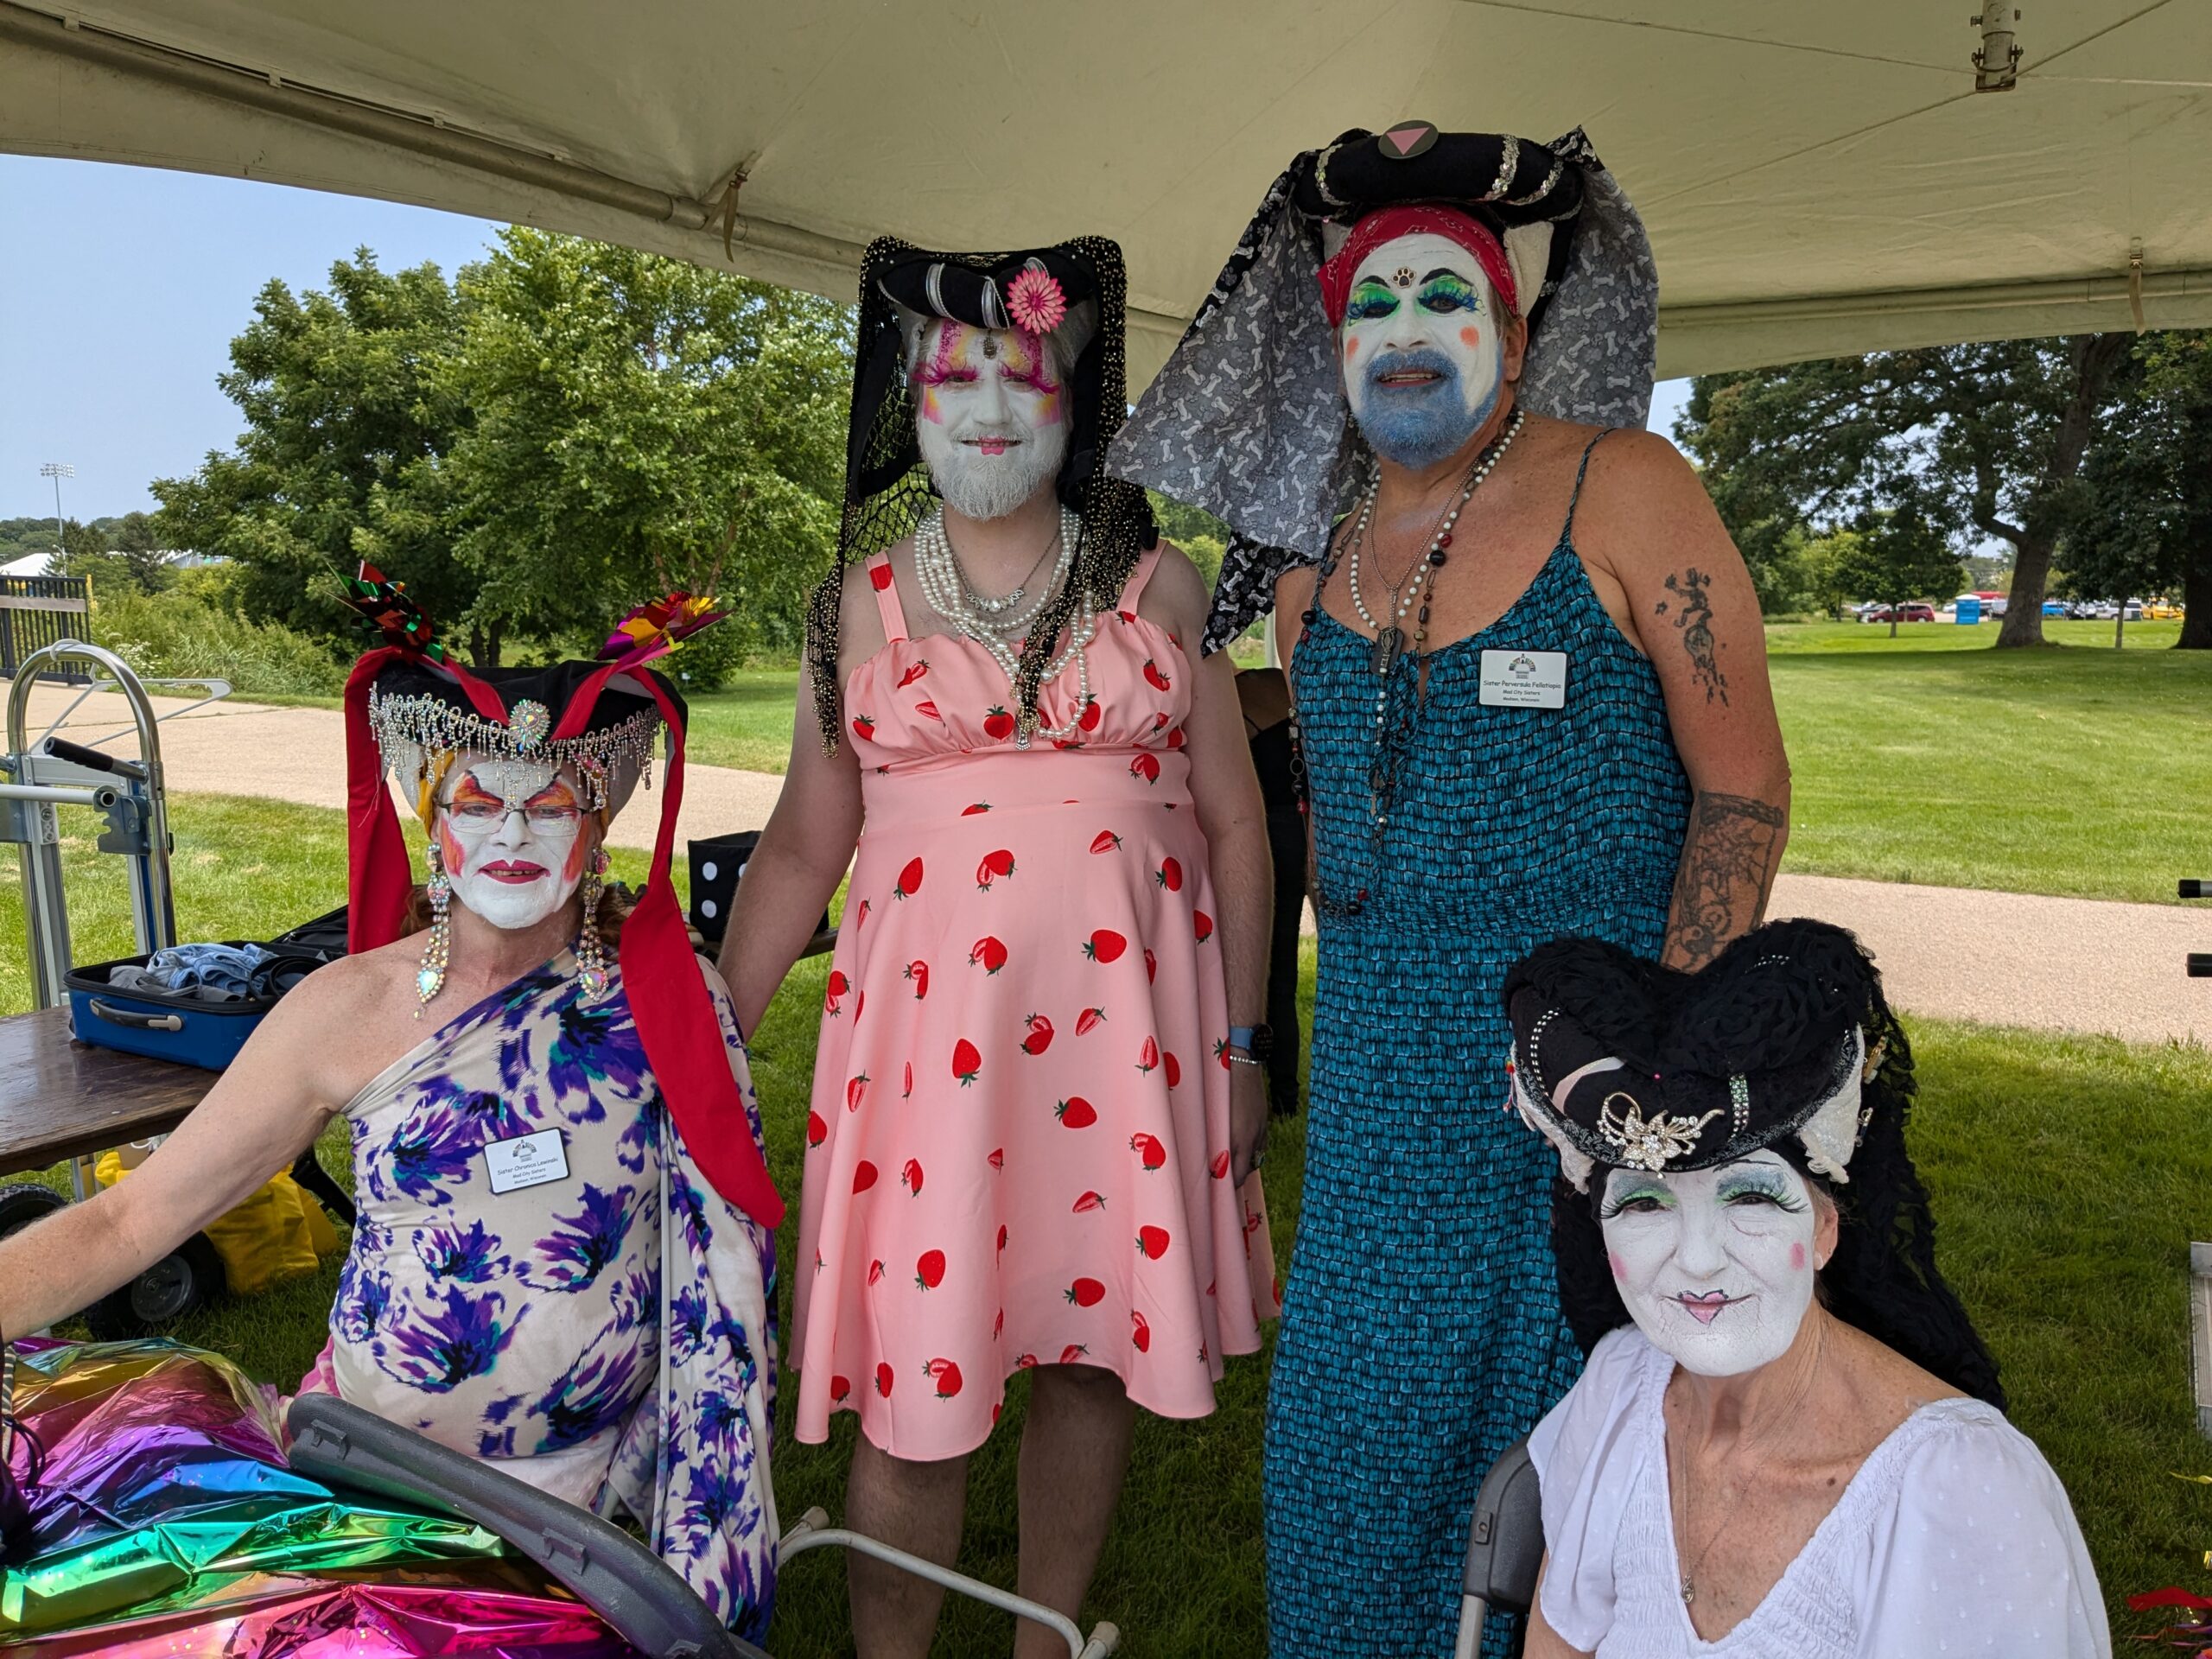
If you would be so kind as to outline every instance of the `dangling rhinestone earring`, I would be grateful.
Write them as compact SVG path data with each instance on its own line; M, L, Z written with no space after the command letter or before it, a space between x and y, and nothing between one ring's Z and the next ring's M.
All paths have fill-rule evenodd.
M438 844L434 840L427 849L430 874L426 887L432 918L429 940L416 978L418 1005L414 1016L419 1020L423 1007L436 997L445 982L449 962L450 931L448 911L452 889Z
M582 922L575 948L580 979L587 996L594 999L604 994L610 982L604 946L597 925L597 911L604 889L604 874L609 862L603 848L597 848L592 852L582 882L583 899Z

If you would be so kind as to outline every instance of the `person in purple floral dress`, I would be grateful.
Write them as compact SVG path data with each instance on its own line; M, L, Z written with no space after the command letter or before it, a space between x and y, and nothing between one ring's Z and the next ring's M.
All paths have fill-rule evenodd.
M777 1527L767 1462L774 1371L772 1230L782 1209L765 1170L757 1101L721 980L690 951L667 874L682 774L683 702L647 663L712 616L681 594L632 613L595 662L474 674L448 660L400 591L365 569L356 596L388 642L363 658L348 685L352 954L312 974L276 1007L194 1115L127 1181L0 1244L0 1331L25 1332L67 1315L134 1275L290 1163L334 1116L351 1128L359 1215L322 1354L301 1389L331 1392L578 1504L634 1516L671 1565L741 1635L764 1633L772 1611ZM651 874L633 905L603 883L606 825L648 774L658 732L667 734L661 830ZM426 830L429 880L416 888L386 773Z

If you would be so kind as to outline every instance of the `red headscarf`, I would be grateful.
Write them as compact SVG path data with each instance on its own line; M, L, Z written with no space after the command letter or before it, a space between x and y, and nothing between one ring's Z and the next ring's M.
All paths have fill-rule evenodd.
M1325 313L1332 327L1344 321L1354 276L1369 254L1382 245L1399 238L1425 232L1443 236L1468 251L1476 259L1509 314L1517 316L1522 313L1512 271L1501 240L1495 232L1465 213L1438 204L1421 203L1385 207L1361 219L1343 248L1320 268L1319 279Z

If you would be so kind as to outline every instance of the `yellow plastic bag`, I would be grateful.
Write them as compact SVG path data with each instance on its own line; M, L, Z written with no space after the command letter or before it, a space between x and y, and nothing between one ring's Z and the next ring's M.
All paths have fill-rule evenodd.
M224 1263L227 1288L233 1294L255 1295L283 1281L317 1272L321 1257L335 1253L339 1246L335 1230L319 1202L302 1191L287 1173L279 1173L244 1202L203 1229ZM96 1162L96 1179L104 1189L128 1174L118 1151L104 1152Z

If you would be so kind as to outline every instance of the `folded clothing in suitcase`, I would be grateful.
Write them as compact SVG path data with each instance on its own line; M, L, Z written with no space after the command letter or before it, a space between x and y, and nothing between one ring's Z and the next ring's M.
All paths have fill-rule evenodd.
M300 926L264 944L237 940L178 946L150 954L73 968L66 976L73 1033L82 1042L212 1070L223 1070L235 1057L262 1018L301 977L345 951L343 909Z

